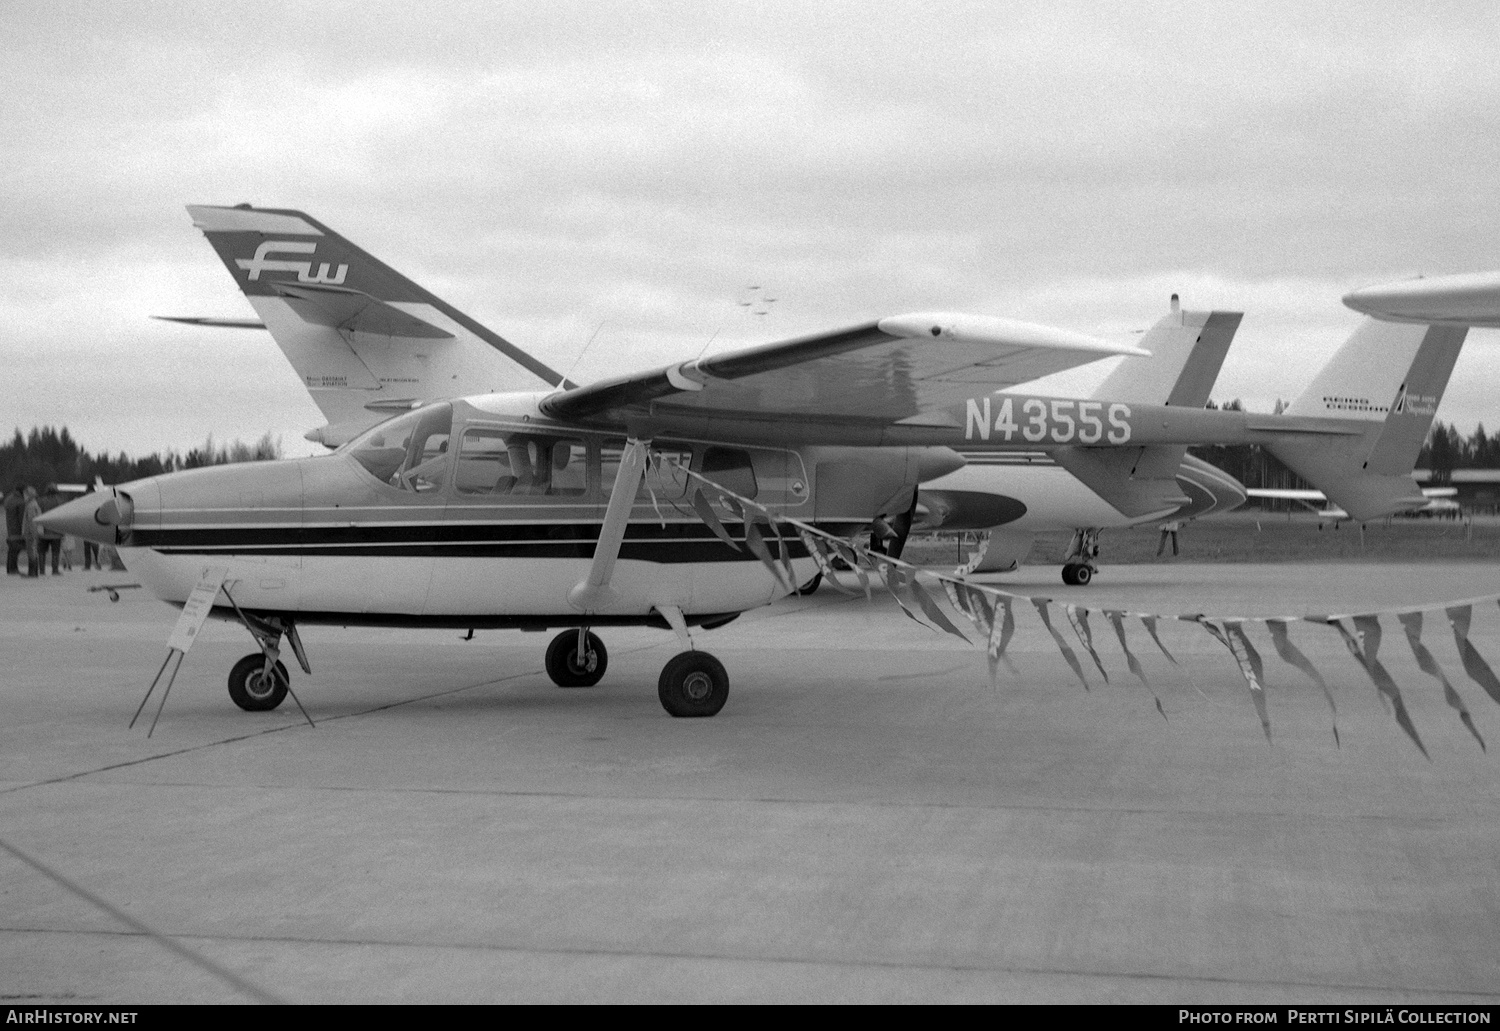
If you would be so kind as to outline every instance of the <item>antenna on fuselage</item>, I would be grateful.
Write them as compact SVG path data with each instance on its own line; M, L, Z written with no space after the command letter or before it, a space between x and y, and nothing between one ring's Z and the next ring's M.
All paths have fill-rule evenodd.
M607 320L602 320L573 361L567 372L558 383L557 389L561 390L565 388L577 366L607 322Z

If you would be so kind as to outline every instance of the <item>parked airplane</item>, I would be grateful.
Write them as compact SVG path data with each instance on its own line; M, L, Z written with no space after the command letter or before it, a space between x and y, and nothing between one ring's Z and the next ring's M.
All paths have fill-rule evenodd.
M334 448L393 414L448 397L560 384L563 377L304 214L191 206L189 210L261 319L168 317L191 325L268 328L328 421L306 437ZM1181 504L1164 515L1153 499L1145 511L1133 495L1103 495L1047 451L1002 455L965 452L967 466L923 487L913 509L889 519L889 554L898 555L911 529L982 530L988 535L979 571L1013 570L1025 556L1036 532L1064 529L1076 531L1062 570L1064 583L1088 583L1097 567L1100 530L1160 519L1186 520L1237 507L1244 501L1243 486L1221 470L1180 450L1176 475ZM1205 403L1241 319L1239 312L1183 312L1174 294L1171 311L1141 337L1137 347L1151 355L1128 359L1109 375L1092 396L1117 402L1199 407ZM269 228L288 218L317 232L316 252L261 241L247 260L237 238L247 210ZM363 270L359 292L344 281L351 267ZM317 253L317 273L311 262L286 258ZM266 274L295 272L296 279Z
M804 549L740 510L735 519L701 518L720 499L692 488L686 469L767 507L841 533L908 511L917 484L960 466L956 451L1045 450L1095 488L1166 515L1183 504L1176 478L1182 446L1192 443L1262 443L1360 519L1421 503L1408 472L1464 336L1464 329L1380 324L1341 348L1289 414L1281 416L1001 392L1040 376L1138 348L1004 318L922 312L682 363L577 388L528 389L435 402L378 425L327 457L205 468L145 478L65 504L42 518L48 527L116 545L129 568L163 600L183 605L206 567L230 571L214 615L243 621L262 649L235 664L230 697L247 710L275 707L288 691L278 649L284 637L307 673L298 624L566 628L547 649L547 671L560 686L596 684L608 658L595 626L631 624L671 628L688 647L665 666L657 685L664 709L676 716L711 716L723 706L730 686L722 663L693 647L689 626L717 627L805 581L817 565ZM463 324L429 299L382 300L400 279L383 266L325 251L326 233L298 212L219 207L196 212L222 235L215 243L268 299L263 311L410 349L413 341L450 339ZM793 571L784 582L756 554L773 554ZM543 375L510 354L520 374Z
M1016 569L1031 547L1035 533L1065 529L1074 532L1061 570L1064 584L1087 584L1096 570L1101 530L1161 520L1183 521L1239 507L1246 495L1239 481L1181 448L1176 454L1180 506L1163 515L1159 499L1113 490L1111 483L1094 480L1065 453L962 451L967 465L923 486L918 501L916 529L980 530L988 534L976 572ZM1170 312L1143 334L1138 344L1153 353L1150 359L1126 359L1085 399L1100 403L1146 403L1199 409L1205 404L1242 317L1241 312L1184 312L1173 294ZM1158 463L1169 466L1172 456L1161 456Z

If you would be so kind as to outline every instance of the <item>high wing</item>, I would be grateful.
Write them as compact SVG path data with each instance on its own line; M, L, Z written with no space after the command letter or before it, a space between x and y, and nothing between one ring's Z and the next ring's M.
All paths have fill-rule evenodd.
M951 416L933 411L976 394L1008 388L1053 373L1115 355L1149 356L1149 352L1130 344L1118 344L1076 333L1001 318L943 313L919 313L888 318L838 331L735 351L554 394L542 401L542 410L557 419L627 423L645 418L662 425L691 420L790 420L870 426L897 422L951 425Z

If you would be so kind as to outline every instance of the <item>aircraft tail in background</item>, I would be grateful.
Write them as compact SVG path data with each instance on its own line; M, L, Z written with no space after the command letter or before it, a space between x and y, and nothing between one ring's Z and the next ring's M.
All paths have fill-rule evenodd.
M1272 454L1327 495L1329 501L1348 512L1353 520L1364 521L1422 507L1428 502L1410 475L1427 435L1467 333L1468 325L1389 322L1367 317L1284 413L1288 417L1312 416L1365 422L1365 432L1335 440L1281 440L1269 445Z
M1180 407L1204 407L1243 316L1241 312L1187 311L1180 309L1178 297L1173 294L1171 311L1142 335L1137 345L1151 352L1150 358L1125 358L1093 392L1095 399L1132 403L1162 404Z
M306 437L334 448L390 414L458 393L540 390L558 387L564 377L302 212L292 210L190 205L188 209L329 422ZM195 320L202 324L225 324L236 320Z

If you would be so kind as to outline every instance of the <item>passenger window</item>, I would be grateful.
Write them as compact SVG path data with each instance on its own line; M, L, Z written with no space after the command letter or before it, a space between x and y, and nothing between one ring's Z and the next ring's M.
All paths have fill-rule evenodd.
M577 496L585 493L587 459L585 445L577 440L545 435L518 433L491 427L470 427L463 433L455 484L459 493L470 495L492 494L562 496Z
M692 455L690 450L652 447L652 456L637 492L637 500L648 500L653 496L659 500L675 500L685 496L690 479L684 470L689 468ZM621 441L606 441L601 452L601 471L600 488L606 496L612 492L624 447Z
M746 498L755 498L758 488L750 454L742 449L710 446L703 452L701 474L714 483Z

